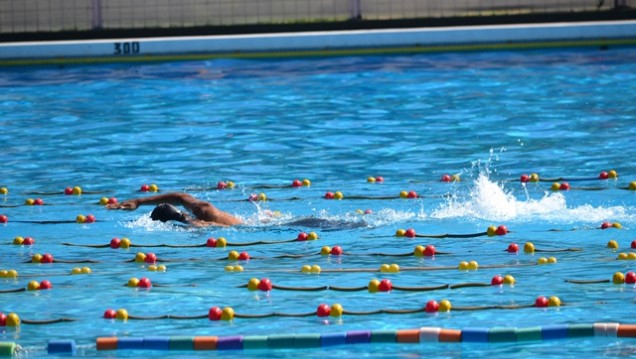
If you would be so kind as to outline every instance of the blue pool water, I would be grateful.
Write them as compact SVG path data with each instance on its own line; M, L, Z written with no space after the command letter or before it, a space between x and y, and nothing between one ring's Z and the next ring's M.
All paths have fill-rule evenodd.
M30 280L51 280L53 290L0 293L0 312L15 312L28 321L73 318L73 322L0 328L0 341L13 341L24 347L23 357L41 357L49 339L74 339L80 346L79 355L109 357L159 356L236 356L237 352L97 352L96 337L271 335L283 333L330 333L355 330L406 329L428 326L460 329L470 327L518 327L601 322L633 323L635 288L631 285L565 283L565 279L611 280L613 273L634 270L634 261L617 261L618 252L630 252L636 224L636 192L625 189L636 177L636 100L636 48L514 52L482 52L380 57L348 57L257 61L225 60L149 64L0 69L0 185L10 192L0 197L0 213L9 216L8 224L0 225L0 269L17 269L18 279L0 279L0 291L26 287ZM314 350L252 351L240 355L283 357L363 356L368 357L494 357L631 356L636 350L634 340L584 338L541 342L484 344L351 345ZM197 229L154 223L149 218L150 206L133 212L109 211L97 203L103 196L124 199L142 195L140 185L156 183L162 192L186 191L244 219L245 226ZM313 313L319 304L342 304L345 310L418 309L431 300L449 299L454 307L532 304L537 296L558 296L565 305L559 308L493 309L438 313L351 315L326 320L315 316L213 321L206 319L170 319L115 321L101 318L107 308L124 308L135 316L205 315L211 306L230 306L239 314ZM396 287L487 282L496 274L515 276L516 286L472 287L424 292L254 291L242 287L252 278L269 278L276 285L304 287L329 286L364 287L374 278L389 278ZM128 250L63 245L108 244L113 237L127 237L135 244L203 245L208 237L224 237L231 243L292 240L301 231L317 231L318 241L220 248L132 248ZM419 234L466 234L484 232L489 225L503 225L511 231L506 236L461 238L395 238L397 230L412 228ZM504 251L510 243L532 242L539 249L579 248L583 251L525 254ZM519 176L534 173L546 178L565 177L571 190L551 192L552 181L521 185ZM168 268L165 273L148 271L147 265L130 262L137 252L154 252ZM244 272L225 272L230 250L246 251L254 258L243 263ZM368 255L410 253L419 245L431 244L446 254L429 257ZM91 260L97 263L28 264L35 253L52 253L57 261ZM150 291L125 287L129 277L148 277L156 284ZM318 228L288 224L311 215L334 225ZM322 246L342 246L347 256L318 256ZM404 269L397 275L369 271L394 262ZM471 272L454 269L460 262L475 260L484 268ZM98 222L89 224L73 223L78 214L94 214ZM12 245L15 236L34 237L34 246ZM323 274L299 273L304 264L321 266ZM617 180L597 180L600 171L617 170ZM64 187L82 186L82 196L63 195ZM292 179L311 179L311 187L291 188ZM443 174L459 174L460 183L440 183ZM236 189L216 190L217 181L234 181ZM557 264L535 265L541 256L556 256ZM323 199L327 191L342 191L342 201ZM419 199L399 199L400 191L417 191ZM77 267L90 266L91 275L69 275ZM43 198L45 206L22 205L28 198ZM270 200L252 203L246 199L263 192ZM598 229L603 222L620 223L623 228ZM384 176L384 183L367 183L368 176ZM611 239L619 244L618 251L606 248ZM279 258L287 254L307 255L301 258ZM446 269L406 270L421 267Z

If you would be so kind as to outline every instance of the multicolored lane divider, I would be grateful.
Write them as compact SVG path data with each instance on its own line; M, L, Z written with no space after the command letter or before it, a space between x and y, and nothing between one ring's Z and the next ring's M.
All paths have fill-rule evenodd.
M142 337L98 337L93 345L83 345L83 349L103 351L123 350L166 351L253 350L323 348L327 347L362 344L407 344L430 343L492 343L542 341L587 338L636 338L636 324L612 323L593 323L591 324L562 324L520 328L512 327L498 327L492 328L470 327L459 329L450 329L438 327L425 327L412 329L390 330L363 330L316 334L239 335L231 336L164 336ZM79 345L72 339L48 340L47 345L39 348L23 348L13 342L0 342L0 356L19 356L22 351L45 351L49 354L73 355L77 352Z
M594 177L569 178L565 177L542 178L537 173L527 174L522 174L519 179L504 179L503 182L519 182L524 185L531 183L551 182L550 190L555 191L582 190L604 190L608 187L572 187L569 182L573 182L618 180L618 173L614 170L600 172L598 176ZM395 196L381 196L345 195L340 191L327 191L322 198L340 200L346 199L357 200L379 200L433 198L445 197L448 195L422 195L412 190L402 190ZM83 194L105 194L109 191L87 191L78 186L64 188L62 191L39 192L30 192L26 195L41 196L47 196L63 194L79 196ZM299 180L295 178L290 185L255 185L244 187L252 189L276 189L310 187L312 182L308 179ZM232 181L218 181L217 186L201 187L188 187L183 190L193 192L201 191L234 189L238 186ZM281 199L270 198L263 192L250 194L246 200L251 201L268 201L301 200L304 198L296 197ZM443 174L438 182L455 183L462 181L459 174ZM142 184L138 192L161 192L158 184ZM43 198L27 198L22 205L32 206L45 205ZM90 223L95 221L94 216L90 215L78 215L76 222L81 223ZM116 197L101 197L98 204L105 205L119 203ZM616 189L636 191L636 181L632 181L626 186L615 186ZM371 176L367 178L367 183L385 183L383 176ZM73 221L54 221L36 222L21 221L25 223L68 223ZM6 187L0 187L0 195L8 195L10 190ZM22 206L18 204L0 204L0 207L8 208ZM8 218L5 214L0 214L0 223L8 223ZM413 184L422 181L412 181Z

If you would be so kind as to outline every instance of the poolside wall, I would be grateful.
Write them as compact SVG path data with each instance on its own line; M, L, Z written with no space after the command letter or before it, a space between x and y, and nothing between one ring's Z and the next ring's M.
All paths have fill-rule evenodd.
M629 8L635 0L504 0L390 0L148 0L131 2L120 0L0 0L0 66L116 62L134 62L211 59L216 58L245 58L352 55L472 50L518 49L583 46L607 48L611 46L636 45L636 9Z
M358 31L335 31L209 36L114 39L80 41L17 42L0 43L0 65L27 65L114 62L131 62L210 59L215 58L250 58L304 56L360 55L365 54L408 53L439 51L513 49L578 46L593 46L605 48L611 46L636 45L636 20L624 21L507 25L475 26L432 28L386 29Z
M172 28L266 24L304 23L343 21L353 19L376 20L514 15L525 14L593 12L636 7L636 0L437 0L148 0L140 1L114 0L0 0L0 34L14 34L34 32L81 31L108 29L127 29Z

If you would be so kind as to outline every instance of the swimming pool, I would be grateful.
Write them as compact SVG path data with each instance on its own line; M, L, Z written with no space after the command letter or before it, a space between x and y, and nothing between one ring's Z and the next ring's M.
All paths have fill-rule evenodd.
M0 341L19 343L26 358L46 355L48 340L74 340L78 356L235 356L237 351L96 351L96 338L127 338L130 347L136 338L215 336L250 336L255 347L265 335L282 349L245 349L240 355L281 357L355 355L371 357L545 356L627 356L636 349L632 339L589 337L527 342L336 345L319 349L289 349L280 334L304 335L308 341L332 335L436 327L456 329L489 328L505 339L513 328L549 327L604 322L632 323L634 285L612 285L613 273L633 271L633 260L617 260L619 252L632 252L635 192L627 189L634 176L636 50L632 48L580 49L558 51L492 52L274 60L221 60L147 64L3 69L0 73L0 112L3 173L0 186L7 188L0 210L9 220L1 228L0 269L16 269L18 279L1 279L1 313L17 313L24 322L19 328L2 327ZM148 194L139 191L142 184L156 184L161 192L186 191L243 218L247 225L231 228L190 229L149 221L150 206L133 212L107 211L99 202L102 197L124 199ZM212 321L207 318L210 307L232 307L237 315L316 313L319 304L341 304L346 312L341 317L281 316ZM426 292L424 287L490 282L494 275L513 275L516 285L448 287ZM125 250L82 245L108 245L113 237L128 237L134 245L182 245L187 247L135 247ZM102 317L109 307L139 317L181 316L202 318L110 320ZM167 271L149 271L147 263L134 263L136 252L155 253ZM230 244L265 241L282 243L220 248L203 246L209 238L225 237ZM418 234L476 234L468 238L396 237L397 230L411 228ZM268 278L278 287L269 292L245 289L251 278ZM373 278L392 280L392 292L369 293L366 288ZM426 313L420 310L431 300L452 302L451 312ZM287 224L311 215L334 225L317 228ZM532 308L538 296L559 296L561 307ZM440 253L432 257L410 255L417 245L434 245ZM151 290L126 286L131 277L148 277L153 283ZM30 264L35 253L51 253L58 264ZM490 226L505 225L510 232L504 236L480 235ZM52 282L52 290L24 290L32 280ZM319 255L322 246L342 246L345 255ZM250 253L250 261L228 261L231 250ZM545 181L520 184L520 175L536 173ZM319 240L296 242L299 232L317 232ZM479 270L457 270L461 261L478 261ZM379 273L382 264L399 264L400 273ZM531 241L537 249L565 251L524 253L523 244ZM33 246L13 245L16 236L35 238ZM303 265L320 265L321 274L301 273ZM409 314L363 313L387 309L417 311ZM96 223L75 223L79 214L96 216ZM600 172L616 170L618 179L598 180ZM553 182L569 182L570 190L550 191ZM291 188L293 179L310 179L311 186ZM82 187L82 195L64 195L65 187ZM343 200L324 199L326 192L343 192ZM444 174L460 176L461 182L440 182ZM90 267L91 274L71 274L74 267ZM235 183L235 188L217 190L218 181ZM402 191L416 191L420 198L399 198ZM268 201L247 201L251 194L265 194ZM38 325L25 322L64 319L74 320ZM620 223L622 228L599 229L603 222ZM23 205L27 199L42 198L44 205ZM540 257L555 257L558 262L538 265ZM518 253L506 252L510 242L522 247ZM599 280L607 282L576 284L565 280ZM360 290L310 290L325 286ZM227 266L242 265L244 272L226 271ZM384 182L368 182L368 177L383 176ZM400 290L396 287L419 287L418 291ZM618 251L606 246L615 239ZM280 287L305 289L291 292Z

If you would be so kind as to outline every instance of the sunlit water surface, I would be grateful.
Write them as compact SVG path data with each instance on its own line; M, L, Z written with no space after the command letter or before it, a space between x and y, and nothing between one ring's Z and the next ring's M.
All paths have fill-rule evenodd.
M14 341L23 347L22 357L40 357L49 339L75 338L81 355L106 357L161 356L183 357L236 356L237 352L96 352L95 338L105 336L136 336L257 335L421 328L514 327L603 322L633 323L635 288L631 285L566 283L565 279L610 280L615 272L633 271L634 261L616 261L618 252L629 252L636 224L636 193L625 188L635 179L636 49L460 53L381 57L353 57L251 61L230 60L57 68L4 69L0 71L0 185L10 193L0 196L0 213L9 216L9 223L0 227L0 269L17 269L18 280L0 279L0 291L26 287L29 281L51 280L53 290L0 293L0 312L15 312L28 321L71 318L76 321L0 329L0 341ZM353 345L315 350L246 351L240 355L279 357L493 357L634 356L636 344L631 340L585 338L540 342L483 344ZM186 191L244 219L245 226L197 229L151 222L149 206L133 212L109 211L97 203L103 197L126 198L149 195L138 191L142 184L157 184L161 192ZM221 321L168 319L116 321L101 318L107 308L124 308L135 316L205 315L211 306L231 307L239 314L313 313L320 303L341 303L345 310L418 309L431 300L449 299L454 307L532 304L537 296L558 296L564 304L561 308L459 311L440 313L353 315L324 319L313 316ZM496 274L515 276L516 286L471 287L424 292L258 291L244 289L250 278L268 278L282 287L366 286L372 278L388 278L397 286L424 286L489 281ZM229 243L291 240L302 231L319 234L317 241L220 248L135 247L128 250L76 246L109 243L112 237L127 237L136 245L164 244L179 245L204 244L209 237L225 237ZM396 238L396 230L412 228L419 234L478 234L491 225L505 225L511 231L506 236L457 238ZM505 251L510 243L529 243L546 250L577 248L582 250L514 255ZM166 273L148 271L148 265L131 262L137 252L154 252L167 268ZM244 272L225 272L230 250L247 251L253 259L241 263ZM412 253L416 245L430 244L446 254L429 257L369 255ZM419 267L446 267L442 270L405 270L395 275L369 271L394 262L404 269ZM56 260L93 263L29 264L34 253L51 253ZM148 277L156 284L150 291L125 287L130 277ZM321 246L342 246L344 256L319 256ZM308 216L320 219L321 227L289 225ZM476 260L482 268L476 271L458 271L459 262ZM533 173L549 181L521 184L520 175ZM95 214L96 224L73 223L78 214ZM34 237L34 246L12 245L15 236ZM304 264L321 266L322 275L299 273ZM619 179L597 180L600 171L616 170ZM550 191L553 181L570 183L570 191ZM82 196L63 195L64 187L82 186ZM311 179L311 187L291 188L293 179ZM557 264L535 265L541 256L555 256ZM90 266L92 275L69 275L77 267ZM235 189L216 190L218 181L234 181ZM459 175L461 182L440 183L443 174ZM417 191L419 199L399 199L400 191ZM23 206L28 198L43 198L45 206ZM342 191L343 201L322 198L328 192ZM250 202L249 196L264 193L269 201ZM603 222L620 223L623 228L599 229ZM367 183L368 176L383 176L384 183ZM617 252L606 247L611 239L620 244ZM300 258L279 257L288 254L306 255Z

